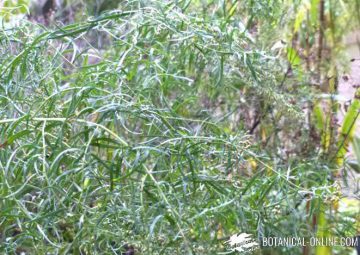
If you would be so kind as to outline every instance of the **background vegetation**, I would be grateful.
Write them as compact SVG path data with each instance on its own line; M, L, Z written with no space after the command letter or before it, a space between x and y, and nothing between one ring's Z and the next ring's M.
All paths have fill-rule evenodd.
M341 179L359 168L357 161L347 162L346 153L353 136L360 105L359 98L355 96L342 123L337 123L336 114L340 106L337 100L338 77L347 67L343 51L342 37L357 25L359 1L318 0L174 1L123 1L2 1L0 43L0 251L4 254L213 254L230 251L225 243L232 234L249 233L260 239L267 236L325 237L336 236L356 237L359 230L358 200L342 200ZM352 247L276 247L259 251L263 254L352 254ZM348 207L339 209L341 201L346 202Z

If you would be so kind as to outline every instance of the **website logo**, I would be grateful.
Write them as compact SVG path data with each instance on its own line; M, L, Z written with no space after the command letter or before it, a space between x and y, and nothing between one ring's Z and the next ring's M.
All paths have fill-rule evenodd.
M229 247L229 250L233 252L239 252L242 254L254 251L258 249L259 249L259 245L257 241L253 238L251 234L243 233L239 233L241 234L236 234L231 236L229 240L225 242Z

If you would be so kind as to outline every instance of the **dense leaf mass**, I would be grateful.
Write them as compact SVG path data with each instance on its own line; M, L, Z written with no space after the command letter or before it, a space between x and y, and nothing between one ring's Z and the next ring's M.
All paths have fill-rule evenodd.
M297 31L304 20L298 17L303 7L299 1L185 1L114 1L96 6L92 0L85 7L78 2L64 1L62 13L54 7L38 20L32 13L26 17L20 17L27 9L15 9L10 13L0 12L3 22L0 33L0 252L6 254L188 254L212 254L229 251L225 242L233 234L246 232L260 239L265 236L315 236L309 218L318 216L339 197L339 187L333 177L338 165L330 159L336 156L326 139L336 138L336 133L323 134L320 129L329 124L320 108L309 118L310 105L319 99L313 89L317 78L311 61L300 51L302 40L279 40L293 23ZM338 232L346 228L348 236L355 234L355 228L347 225L354 217L338 223ZM300 247L279 247L273 251L300 254ZM84 10L91 11L95 16L82 17ZM293 13L297 18L286 17L286 13ZM26 0L23 4L35 10Z

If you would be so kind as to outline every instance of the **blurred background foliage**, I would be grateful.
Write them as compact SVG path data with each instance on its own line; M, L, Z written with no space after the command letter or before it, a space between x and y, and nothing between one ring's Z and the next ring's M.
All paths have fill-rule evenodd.
M242 232L253 234L258 239L267 236L325 237L342 236L355 237L359 231L358 188L351 187L352 195L342 193L348 176L359 169L359 143L355 136L356 123L359 113L359 97L355 95L342 121L338 120L337 113L342 106L338 99L339 76L349 67L345 52L344 36L358 27L360 0L244 0L145 1L137 0L107 1L54 0L38 1L1 1L0 68L0 161L1 175L0 250L5 254L197 254L212 254L228 251L225 242L231 235ZM276 247L256 252L263 254L351 254L356 251L351 247ZM349 145L354 141L355 160L347 161Z

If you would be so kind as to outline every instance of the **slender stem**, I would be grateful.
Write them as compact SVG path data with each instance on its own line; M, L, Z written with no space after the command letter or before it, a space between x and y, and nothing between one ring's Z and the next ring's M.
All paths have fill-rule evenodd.
M322 59L323 43L324 33L324 29L325 23L324 25L325 17L324 12L325 0L320 0L319 7L319 29L318 48L318 70L319 82L321 82L321 65Z
M125 146L128 146L128 144L125 140L121 138L116 134L112 131L103 125L90 121L89 121L82 119L72 119L70 120L75 122L82 123L83 123L90 126L95 126L100 128L101 129L102 129L111 135L115 138L121 143ZM36 117L31 119L34 121L46 122L49 121L62 122L71 121L67 118L50 118ZM6 119L0 120L0 124L3 124L15 122L21 119L19 118L12 118L10 119Z

